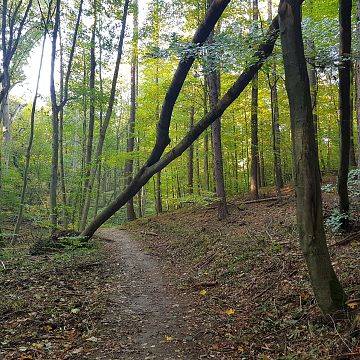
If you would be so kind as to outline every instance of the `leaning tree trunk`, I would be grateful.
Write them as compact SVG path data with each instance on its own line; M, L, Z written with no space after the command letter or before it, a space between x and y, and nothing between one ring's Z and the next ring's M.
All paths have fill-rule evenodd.
M281 42L283 51L283 58L285 70L285 82L289 100L290 110L294 170L297 205L297 219L300 243L308 268L313 289L319 306L324 313L330 313L341 308L344 304L345 294L337 278L332 266L327 246L323 223L323 219L319 164L315 136L309 80L304 52L301 24L301 1L287 0L281 0L279 8Z
M351 79L351 61L350 57L351 51L351 20L352 0L339 0L339 7L340 39L340 53L339 76L339 101L340 123L340 163L338 181L339 209L342 216L341 220L343 229L347 228L349 224L349 210L348 181L349 165L350 143L350 137L351 105L350 101Z
M221 117L226 109L237 99L273 51L275 42L278 37L278 17L276 17L272 23L264 41L258 48L253 57L253 63L248 66L218 102L215 107L200 120L172 150L162 156L167 141L161 140L162 135L169 140L169 130L171 114L175 101L172 97L172 101L165 100L157 129L157 141L154 146L152 153L146 162L134 177L132 181L126 189L113 200L86 228L80 235L87 239L93 236L96 230L113 215L150 180L153 175L158 173L174 160L183 154L189 147L216 119ZM189 69L188 58L181 60L167 94L172 94L176 93L177 98ZM203 28L208 22L212 22L212 26L215 26L214 14L219 17L225 8L224 6L219 14L218 7L225 4L220 1L213 3L204 22L199 28L195 34L199 34L199 29ZM198 36L194 35L194 42ZM186 66L183 63L185 60Z

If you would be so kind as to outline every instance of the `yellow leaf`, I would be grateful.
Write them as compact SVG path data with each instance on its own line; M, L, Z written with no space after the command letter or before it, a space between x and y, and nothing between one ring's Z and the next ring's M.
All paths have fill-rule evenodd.
M351 309L353 310L358 308L360 304L360 299L354 299L352 300L348 300L347 302L347 306Z
M200 295L205 296L207 293L208 292L204 289L200 291Z
M173 340L173 338L174 337L170 336L165 335L165 340L169 342Z
M225 313L230 316L235 314L235 310L231 308L230 308L226 310L225 309Z

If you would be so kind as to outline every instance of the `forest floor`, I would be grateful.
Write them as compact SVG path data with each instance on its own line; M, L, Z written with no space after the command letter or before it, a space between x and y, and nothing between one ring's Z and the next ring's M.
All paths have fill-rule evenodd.
M12 247L0 247L0 359L11 359L185 359L360 359L360 319L357 313L360 300L360 251L359 230L355 227L351 243L342 246L334 245L348 235L327 234L334 267L350 298L349 307L350 314L344 312L335 318L321 315L313 296L297 239L295 220L295 201L292 191L288 189L282 201L246 202L246 198L231 199L229 219L218 221L215 206L199 207L191 206L155 217L141 219L121 227L100 230L97 237L87 248L68 248L40 255L29 255L30 235ZM334 195L324 194L324 214L329 214L336 203Z

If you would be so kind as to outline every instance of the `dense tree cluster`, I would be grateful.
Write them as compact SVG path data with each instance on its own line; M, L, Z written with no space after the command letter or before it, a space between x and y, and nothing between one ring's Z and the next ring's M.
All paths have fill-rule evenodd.
M360 116L360 71L357 48L360 40L357 19L360 6L349 1L305 1L239 0L124 0L120 1L46 0L35 1L3 0L1 10L1 119L0 222L13 217L15 239L24 221L31 221L54 232L59 228L70 228L80 231L82 236L88 238L108 219L116 223L181 207L188 203L217 202L219 219L227 218L227 197L250 191L253 199L258 199L266 187L275 185L279 198L285 183L293 181L297 192L298 223L300 240L318 302L323 311L329 312L343 306L345 296L333 270L327 249L323 221L321 193L321 173L339 171L338 191L341 226L344 230L349 225L350 205L347 186L349 169L356 167L357 132ZM28 72L36 72L36 83L30 85L34 90L19 98L16 91L31 77ZM49 83L47 95L38 91L43 83ZM44 71L48 62L50 72Z

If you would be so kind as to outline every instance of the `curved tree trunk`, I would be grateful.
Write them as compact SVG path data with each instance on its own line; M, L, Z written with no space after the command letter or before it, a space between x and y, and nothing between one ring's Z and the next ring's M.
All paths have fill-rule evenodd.
M217 118L221 117L224 112L239 96L262 66L265 60L269 57L273 50L275 42L278 36L278 16L273 21L268 32L265 40L254 54L254 60L252 64L248 66L235 82L211 111L205 115L183 139L171 150L157 161L150 166L148 164L153 161L153 154L134 177L132 181L127 188L92 221L80 235L85 238L91 238L96 230L114 214L150 180L153 175L159 172L175 159L179 157ZM155 144L154 151L159 157L159 145Z

